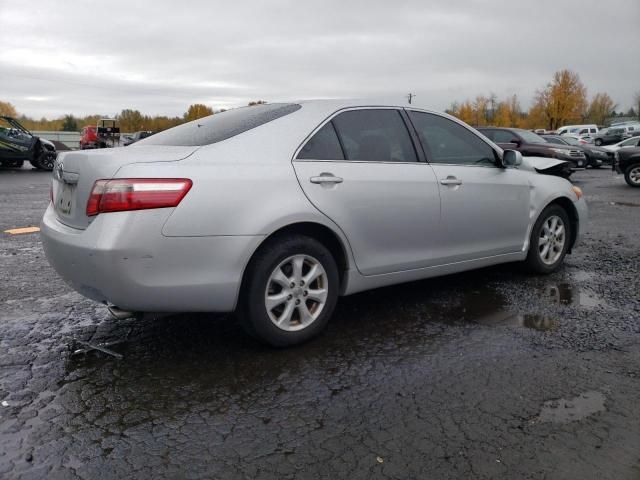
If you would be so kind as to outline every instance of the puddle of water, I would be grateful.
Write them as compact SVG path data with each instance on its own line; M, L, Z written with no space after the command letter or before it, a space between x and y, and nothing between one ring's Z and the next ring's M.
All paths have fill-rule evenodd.
M522 314L509 309L501 295L493 289L484 288L480 290L475 290L465 294L462 299L461 305L456 309L448 309L446 321L464 321L487 326L506 327L520 327L533 329L541 331L554 330L558 326L556 320L544 315L534 314Z
M550 317L537 314L522 314L505 311L498 311L493 314L477 318L474 322L482 325L495 326L522 327L542 331L548 331L555 330L558 325L556 321Z
M581 282L590 280L595 277L595 273L593 272L589 272L581 270L572 273L571 275L574 280Z
M553 285L545 287L545 291L553 303L561 305L568 305L588 307L594 307L598 305L604 305L605 303L602 298L591 292L577 287L567 283L560 283L562 284Z
M606 410L605 405L606 396L598 391L589 391L569 400L563 399L551 400L544 403L539 416L539 420L543 422L564 423L581 420L596 413Z

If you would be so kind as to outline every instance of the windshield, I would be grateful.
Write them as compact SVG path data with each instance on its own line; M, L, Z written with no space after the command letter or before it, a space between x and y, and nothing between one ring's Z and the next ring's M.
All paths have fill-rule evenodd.
M238 108L219 113L190 122L153 135L136 143L135 145L199 146L212 144L232 137L294 112L302 107L297 104L281 104L267 104Z
M544 138L534 133L527 130L515 129L516 133L527 143L543 143L541 144L547 143Z
M4 117L0 117L0 135L5 138L12 138L18 140L27 141L33 137L18 123L14 121L11 121Z
M581 145L578 139L568 136L566 136L562 138L570 145L574 145L579 146Z

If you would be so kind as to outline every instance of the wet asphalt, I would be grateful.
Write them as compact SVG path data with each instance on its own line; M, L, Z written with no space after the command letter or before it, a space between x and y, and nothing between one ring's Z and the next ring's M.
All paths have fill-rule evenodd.
M112 320L103 307L79 296L63 283L45 260L38 234L10 236L0 232L0 479L218 478L444 479L449 478L640 479L640 189L632 189L609 170L577 171L572 180L586 192L591 218L584 240L560 271L547 277L530 276L513 264L377 290L341 299L332 323L322 337L297 348L277 350L259 345L244 334L230 316L198 314L120 321ZM25 169L0 171L0 229L37 225L48 202L48 173ZM77 341L106 345L123 359L99 352L74 353L84 347Z

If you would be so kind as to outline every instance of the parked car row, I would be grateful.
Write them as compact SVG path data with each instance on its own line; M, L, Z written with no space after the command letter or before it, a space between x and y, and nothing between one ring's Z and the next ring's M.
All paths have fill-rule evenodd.
M523 156L555 158L567 162L568 168L564 171L567 178L571 173L571 169L584 168L587 166L587 158L583 149L572 145L560 144L552 144L546 141L544 137L524 129L497 127L482 127L477 129L488 138L498 144L501 148L518 150Z

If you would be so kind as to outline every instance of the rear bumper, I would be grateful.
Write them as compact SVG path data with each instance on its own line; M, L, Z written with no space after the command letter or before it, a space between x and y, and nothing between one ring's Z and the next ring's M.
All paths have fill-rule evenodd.
M50 204L42 220L41 233L44 249L49 262L66 282L82 295L100 302L116 305L122 309L143 312L232 311L235 307L244 268L263 237L255 236L164 237L161 233L162 226L173 209L165 209L101 214L84 231L71 228L59 222Z

